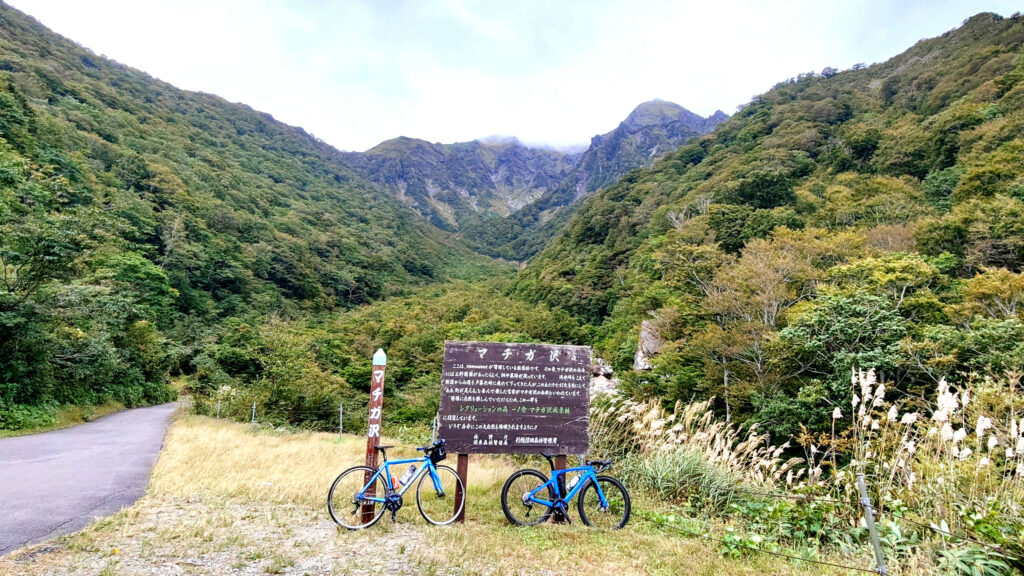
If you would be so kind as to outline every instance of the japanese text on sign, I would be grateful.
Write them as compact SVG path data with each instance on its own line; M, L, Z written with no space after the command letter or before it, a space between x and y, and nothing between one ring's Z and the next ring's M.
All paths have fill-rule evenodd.
M588 452L588 429L590 362L590 348L584 346L450 341L445 343L445 354L442 374L439 436L445 439L451 451L461 453L551 453L578 454Z

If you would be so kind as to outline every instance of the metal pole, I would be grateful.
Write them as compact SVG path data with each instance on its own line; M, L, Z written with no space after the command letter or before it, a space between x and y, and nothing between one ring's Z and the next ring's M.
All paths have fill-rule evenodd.
M877 564L877 572L882 576L887 576L887 570L883 553L881 548L880 541L876 526L874 520L873 508L867 491L863 473L857 475L858 488L860 493L862 506L864 510L865 521L868 529Z
M219 398L218 401L216 411L216 417L218 420L220 416L221 406L221 401Z
M339 437L343 439L343 404L339 403Z
M436 413L432 425L432 437L431 444L437 443L437 437L439 422L439 413Z
M251 429L255 429L256 423L256 402L254 401L252 405Z

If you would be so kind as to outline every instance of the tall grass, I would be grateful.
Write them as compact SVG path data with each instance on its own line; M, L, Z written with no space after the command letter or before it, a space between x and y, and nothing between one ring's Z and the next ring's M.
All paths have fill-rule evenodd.
M743 434L733 425L715 418L710 401L676 405L669 413L657 401L637 402L611 394L594 399L591 409L591 443L593 452L619 457L623 460L622 473L635 485L677 502L689 501L721 511L735 498L745 483L768 489L782 482L793 482L796 477L795 467L803 462L800 458L785 459L782 455L789 445L773 446L766 434L759 434L755 425Z

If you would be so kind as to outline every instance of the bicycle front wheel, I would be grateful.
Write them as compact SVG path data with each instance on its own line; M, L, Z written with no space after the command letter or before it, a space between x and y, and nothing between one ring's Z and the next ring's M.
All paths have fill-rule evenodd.
M552 507L540 504L529 499L531 493L545 484L549 480L543 473L532 469L523 469L512 474L504 484L501 495L501 503L504 514L511 523L518 526L531 526L547 521L550 517L553 511ZM556 496L549 485L547 490L540 490L536 496L553 502Z
M436 525L447 525L453 522L463 510L465 503L465 489L461 479L453 468L446 466L436 466L437 486L429 472L422 475L417 487L416 499L421 515L430 523ZM461 494L460 501L456 501L456 494Z
M606 476L597 476L597 484L589 480L579 493L578 508L579 515L584 524L595 528L614 530L622 528L628 522L631 510L630 497L624 486L617 479ZM607 505L603 505L597 490L598 485L605 498Z
M376 471L366 466L355 466L341 473L332 484L328 496L328 509L333 520L338 524L350 530L355 530L370 527L379 520L385 509L382 503L367 502L363 496L385 497L386 487L383 476L378 476L368 485L366 477L374 475Z

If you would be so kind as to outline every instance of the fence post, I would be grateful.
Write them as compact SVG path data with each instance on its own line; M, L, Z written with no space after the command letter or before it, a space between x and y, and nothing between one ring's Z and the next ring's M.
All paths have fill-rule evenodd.
M339 436L342 440L343 438L343 404L339 403Z
M863 474L857 474L857 481L861 499L861 503L864 510L865 521L868 529L877 564L877 572L882 576L887 576L887 570L883 553L881 547L879 537L875 523L873 509L867 490Z
M254 430L256 426L256 402L254 401L252 405L252 406L251 429Z
M220 418L221 404L221 400L218 398L217 406L216 411L216 418L218 419Z
M437 441L437 434L439 423L439 413L436 413L432 425L432 436L431 445L435 444Z

